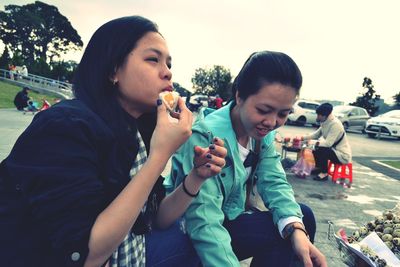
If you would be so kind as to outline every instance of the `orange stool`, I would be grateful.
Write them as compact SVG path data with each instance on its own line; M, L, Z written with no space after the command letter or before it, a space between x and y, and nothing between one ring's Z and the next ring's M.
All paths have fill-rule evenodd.
M340 164L336 163L336 164L330 161L328 161L328 176L329 174L332 178L332 182L340 183L336 180L341 179L343 179L343 183L347 178L349 182L348 185L351 185L352 181L352 163L344 164Z

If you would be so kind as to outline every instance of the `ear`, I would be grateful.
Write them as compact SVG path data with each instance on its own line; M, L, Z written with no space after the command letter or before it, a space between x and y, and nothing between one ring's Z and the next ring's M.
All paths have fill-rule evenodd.
M240 104L242 101L238 94L238 90L237 92L236 90L235 97L236 104Z
M118 79L117 75L118 77L117 72L117 68L115 67L113 72L112 75L110 75L109 79L111 83L115 84L114 85L118 83Z

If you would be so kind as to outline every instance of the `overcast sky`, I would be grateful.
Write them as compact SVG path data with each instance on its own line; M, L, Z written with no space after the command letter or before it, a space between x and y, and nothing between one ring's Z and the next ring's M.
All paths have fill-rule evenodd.
M99 26L114 18L130 15L142 15L156 22L167 41L173 60L173 79L188 89L192 88L191 79L196 68L223 65L236 75L249 55L254 51L269 50L285 52L295 60L302 72L304 81L301 93L302 98L319 100L324 99L352 102L363 91L361 86L364 76L371 78L377 92L388 102L392 102L392 96L400 91L400 15L400 0L336 0L332 1L316 0L222 0L88 0L42 0L48 4L55 5L63 15L69 19L73 27L77 30L86 46L91 36ZM4 11L4 5L11 4L23 5L35 1L16 0L12 1L0 0L0 8ZM79 62L83 50L72 55L67 55L65 59L73 59Z

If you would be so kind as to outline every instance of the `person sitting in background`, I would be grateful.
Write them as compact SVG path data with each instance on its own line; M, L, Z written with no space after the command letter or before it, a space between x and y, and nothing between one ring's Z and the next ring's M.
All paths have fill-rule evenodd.
M37 112L39 110L37 106L37 102L36 102L32 100L29 100L27 101L28 105L26 108L25 110L24 108L24 115L27 112L32 112L32 114L36 114L34 113Z
M14 105L16 106L17 110L22 111L24 110L24 108L28 107L28 103L29 99L28 92L30 90L28 87L24 87L22 90L17 93L14 99Z
M329 103L323 103L316 109L317 117L317 121L320 122L320 127L313 133L301 137L302 140L310 140L317 139L313 153L315 160L316 167L312 173L315 174L314 180L319 181L328 181L328 160L329 160L335 163L346 164L351 161L351 148L349 144L345 130L341 122L332 114L333 106Z

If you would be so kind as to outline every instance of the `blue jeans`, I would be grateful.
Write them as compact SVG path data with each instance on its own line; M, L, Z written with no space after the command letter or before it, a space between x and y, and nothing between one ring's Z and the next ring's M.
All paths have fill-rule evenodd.
M189 236L181 230L179 221L173 224L170 228L164 230L154 229L145 236L146 252L146 266L153 267L153 266L162 267L183 267L200 266L200 260L196 253Z
M290 240L283 240L273 222L271 211L256 211L248 215L247 213L241 215L234 220L224 222L224 226L229 232L232 240L231 244L234 251L239 260L253 257L251 264L252 267L263 266L276 267L290 266L294 256ZM316 230L316 222L312 210L306 205L300 204L303 215L303 222L310 236L311 243L314 239Z

